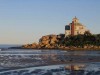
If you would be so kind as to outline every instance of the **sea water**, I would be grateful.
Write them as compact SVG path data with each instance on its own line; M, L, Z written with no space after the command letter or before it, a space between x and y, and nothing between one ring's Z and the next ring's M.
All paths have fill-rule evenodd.
M42 50L26 49L7 49L8 47L12 47L10 46L1 46L1 48L7 48L4 50L0 51L0 75L47 75L45 74L50 75L65 75L69 74L71 75L72 72L75 72L69 67L74 66L80 67L79 68L78 70L82 73L84 74L82 75L89 75L90 72L90 75L100 75L100 63L99 61L100 55L100 51L71 51L55 50ZM93 61L88 62L87 63L88 59L92 60ZM83 62L79 62L83 60L84 60L86 61ZM80 72L77 72L77 75L79 75L78 73ZM67 67L67 69L64 68ZM55 62L57 63L52 63ZM62 64L60 63L63 62ZM98 60L96 60L97 58ZM93 60L92 59L93 57Z

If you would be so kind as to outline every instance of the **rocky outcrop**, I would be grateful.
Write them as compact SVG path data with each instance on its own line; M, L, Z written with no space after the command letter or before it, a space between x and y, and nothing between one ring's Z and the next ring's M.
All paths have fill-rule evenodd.
M40 37L39 44L42 48L57 48L58 42L59 42L58 37L57 35L49 35L45 36L44 35L41 39Z
M33 43L31 44L27 44L22 46L22 48L38 48L38 44L37 43Z
M51 49L54 48L58 48L59 46L59 42L60 42L63 36L64 39L64 36L60 35L56 35L52 34L53 35L49 35L43 36L41 37L38 44L35 44L37 43L23 45L22 48L47 48Z

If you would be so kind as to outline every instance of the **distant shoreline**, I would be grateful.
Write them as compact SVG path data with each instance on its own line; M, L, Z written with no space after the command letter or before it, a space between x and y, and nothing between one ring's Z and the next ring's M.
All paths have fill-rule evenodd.
M28 48L16 47L11 47L7 49L28 49L41 50L61 50L74 51L99 51L100 49L100 48Z

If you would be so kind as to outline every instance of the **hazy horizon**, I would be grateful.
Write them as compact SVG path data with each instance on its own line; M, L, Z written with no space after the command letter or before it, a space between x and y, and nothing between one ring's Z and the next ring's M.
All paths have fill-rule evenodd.
M29 43L38 42L39 38L41 38L41 36L51 34L57 34L64 33L65 31L65 25L69 24L75 16L79 19L80 23L81 23L87 27L92 33L96 34L100 33L100 14L100 0L76 0L78 1L72 0L0 0L0 44L25 44Z

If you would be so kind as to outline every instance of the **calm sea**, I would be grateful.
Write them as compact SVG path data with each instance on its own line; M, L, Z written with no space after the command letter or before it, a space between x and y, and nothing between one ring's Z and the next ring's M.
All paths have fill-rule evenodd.
M0 48L4 48L15 47L20 46L22 45L17 45L5 44L0 44Z

